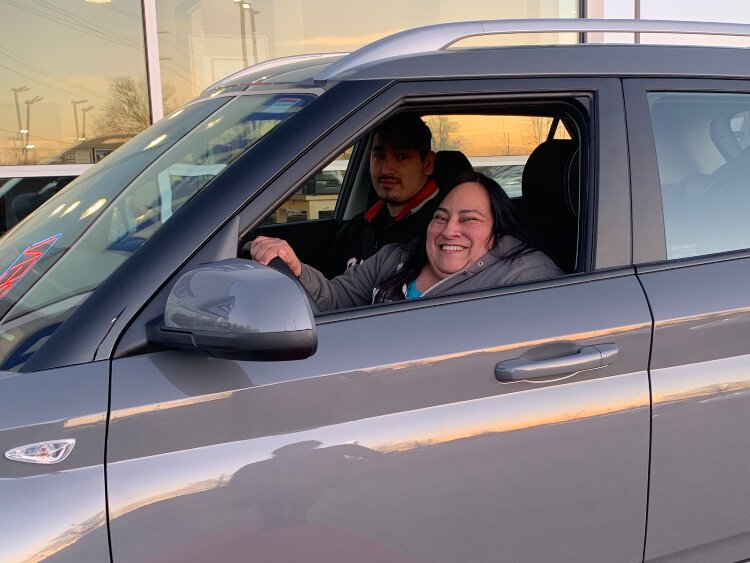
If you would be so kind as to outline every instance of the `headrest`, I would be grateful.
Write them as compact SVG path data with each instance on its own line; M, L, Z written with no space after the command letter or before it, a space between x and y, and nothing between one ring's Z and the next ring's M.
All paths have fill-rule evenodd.
M579 204L579 149L577 141L555 139L546 141L537 146L529 157L523 171L522 180L522 193L524 202L530 214L560 217L577 217Z
M449 150L443 150L437 152L432 176L435 180L438 186L441 191L447 189L452 178L460 174L473 171L473 167L467 157L461 151Z

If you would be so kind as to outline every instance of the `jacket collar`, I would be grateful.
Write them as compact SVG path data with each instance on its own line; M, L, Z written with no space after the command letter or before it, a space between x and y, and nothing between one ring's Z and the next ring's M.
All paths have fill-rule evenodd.
M410 214L416 212L437 195L438 189L436 182L430 178L428 181L418 193L407 202L404 208L394 219L397 222L401 220ZM368 222L372 222L386 204L381 199L365 212L364 217Z
M478 260L466 268L455 273L439 281L422 293L422 296L425 296L439 286L444 287L451 287L466 278L471 277L504 260L504 256L516 249L519 245L524 246L521 241L510 235L503 236L498 244Z
M473 264L468 267L465 271L474 274L478 273L490 266L492 266L503 260L505 256L514 251L518 246L525 246L521 241L510 235L504 235L496 245L492 249Z

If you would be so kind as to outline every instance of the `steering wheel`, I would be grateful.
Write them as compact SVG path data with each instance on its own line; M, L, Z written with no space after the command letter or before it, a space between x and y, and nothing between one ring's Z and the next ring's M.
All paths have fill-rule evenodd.
M291 279L301 288L308 299L312 311L314 315L318 314L320 311L315 300L286 263L278 256L269 261L268 266L278 271Z

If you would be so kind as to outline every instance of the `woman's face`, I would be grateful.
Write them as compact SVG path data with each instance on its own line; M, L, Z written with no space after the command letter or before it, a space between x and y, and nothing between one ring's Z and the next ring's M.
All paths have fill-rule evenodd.
M445 198L436 210L427 230L426 249L429 265L436 278L441 279L466 268L478 260L494 246L493 233L493 223L489 198L485 190L479 183L467 182L456 186Z

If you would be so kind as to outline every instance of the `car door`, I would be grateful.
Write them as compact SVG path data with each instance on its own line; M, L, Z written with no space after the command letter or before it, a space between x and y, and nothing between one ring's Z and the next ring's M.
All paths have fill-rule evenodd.
M445 561L636 560L642 557L646 510L650 409L647 367L652 322L644 294L630 264L630 209L622 97L619 82L610 79L419 81L394 85L322 141L329 148L307 153L263 191L239 216L243 225L254 224L313 170L348 144L363 127L414 98L513 96L587 95L591 101L587 144L592 165L587 168L586 184L597 193L587 218L590 224L588 273L480 292L335 313L317 317L318 350L310 359L279 362L230 361L132 345L159 309L157 297L126 333L112 363L112 395L107 464L111 540L114 561L232 560L283 561ZM496 365L521 358L525 365L547 366L558 375L502 383L496 379ZM597 357L596 367L580 363L583 357Z
M737 561L750 557L750 486L746 475L750 462L750 438L746 430L750 416L750 359L747 345L750 334L748 279L750 272L750 232L746 212L750 194L747 183L748 140L746 119L750 113L750 83L741 80L627 80L625 86L633 168L634 206L634 259L654 316L655 326L650 370L653 398L651 475L646 560Z
M0 543L0 561L109 561L104 468L105 436L108 402L109 362L103 361L86 365L72 366L31 373L0 372L0 453L0 498L3 504L0 520L3 539Z

